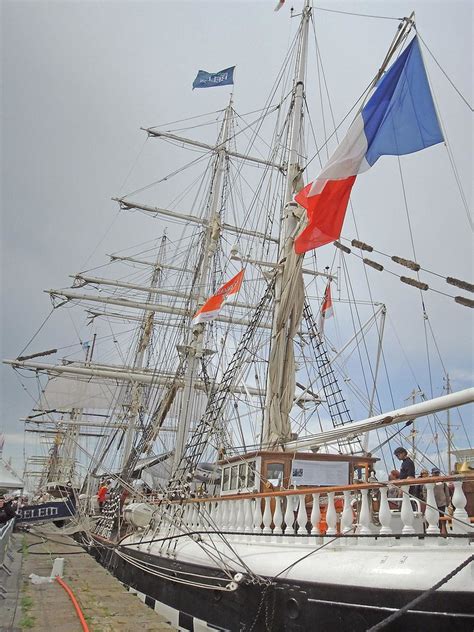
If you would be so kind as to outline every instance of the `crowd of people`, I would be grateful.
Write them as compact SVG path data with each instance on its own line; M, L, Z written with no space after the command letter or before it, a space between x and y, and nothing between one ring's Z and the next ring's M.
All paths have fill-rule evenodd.
M0 500L0 526L4 525L12 518L16 517L16 511L27 504L28 504L28 498L19 494L13 495L5 494Z
M441 475L439 467L433 467L430 472L425 468L421 470L419 476L416 477L415 465L412 459L410 458L406 449L402 447L398 447L393 453L401 462L401 466L399 470L395 469L391 471L388 477L389 481L401 480L409 478L416 478L421 479L429 477L435 477ZM440 521L439 525L442 533L446 533L446 521L443 519L450 508L452 495L454 488L444 482L437 482L434 486L434 496L440 516ZM408 491L411 497L419 500L421 513L424 513L427 501L427 490L424 483L420 483L415 485L411 485ZM403 496L402 488L396 485L388 485L387 496L389 500L389 506L394 509L399 508L400 504L394 500Z

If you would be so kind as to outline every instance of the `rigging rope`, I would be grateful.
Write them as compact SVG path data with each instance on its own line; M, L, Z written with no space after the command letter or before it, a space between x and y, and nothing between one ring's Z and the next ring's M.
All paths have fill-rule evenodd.
M453 88L458 95L467 106L472 113L474 111L473 107L463 95L446 72L442 67L420 34L419 29L415 26L416 31L419 38L430 55L440 70Z
M363 17L376 19L389 20L394 21L403 22L405 18L394 17L360 13L350 12L314 6L313 9L319 11L348 15L358 17Z

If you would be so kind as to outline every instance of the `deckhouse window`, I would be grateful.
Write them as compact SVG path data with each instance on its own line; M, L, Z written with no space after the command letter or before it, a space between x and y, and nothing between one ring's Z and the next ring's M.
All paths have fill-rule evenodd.
M231 470L230 489L232 490L237 489L238 466L239 465L234 465L236 466L232 466Z
M255 484L255 469L256 465L255 461L249 461L247 465L248 469L247 474L247 488L253 488Z
M228 467L224 467L222 471L222 489L223 491L227 491L229 490L230 482L230 468Z
M284 465L281 463L267 463L267 480L274 486L281 486L283 480L284 470Z
M246 478L247 462L246 464L245 462L240 464L239 469L239 479L238 484L239 488L242 488L246 486Z

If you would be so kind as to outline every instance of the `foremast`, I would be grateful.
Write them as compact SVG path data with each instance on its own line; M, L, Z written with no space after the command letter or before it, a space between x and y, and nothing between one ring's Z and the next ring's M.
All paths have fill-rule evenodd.
M218 146L211 186L208 207L209 208L207 226L202 247L202 256L196 279L197 297L197 307L202 306L208 296L206 295L207 281L211 261L215 254L221 237L221 219L220 208L222 196L224 175L226 170L227 154L227 147L232 117L233 100L231 95L224 117L220 142ZM214 352L204 348L204 339L205 323L199 323L193 327L190 343L181 352L187 355L187 364L184 376L184 388L182 402L182 413L178 425L174 457L174 470L176 470L184 454L187 438L189 434L194 410L193 405L194 384L198 377L199 364L204 356Z
M124 440L121 468L123 469L127 463L135 440L138 427L139 416L143 408L143 388L145 387L134 380L131 385L131 394L130 405L128 413L128 422ZM149 347L153 330L153 325L155 313L151 310L147 310L143 316L135 358L133 365L133 370L139 370L143 368L147 351ZM157 288L162 270L161 263L164 257L164 251L166 240L165 234L162 238L156 262L153 270L147 302L153 303L153 290Z

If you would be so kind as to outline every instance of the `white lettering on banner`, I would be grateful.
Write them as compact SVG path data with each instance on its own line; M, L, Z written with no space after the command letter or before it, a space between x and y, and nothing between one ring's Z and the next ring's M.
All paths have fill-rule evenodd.
M207 82L214 83L220 83L228 79L228 73L223 74L225 75L212 76L207 79L201 79L200 83L209 83Z
M28 509L22 509L18 510L18 517L20 521L25 520L39 518L51 518L59 515L59 508L56 506L50 506L48 507L35 507Z

